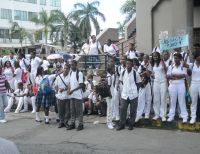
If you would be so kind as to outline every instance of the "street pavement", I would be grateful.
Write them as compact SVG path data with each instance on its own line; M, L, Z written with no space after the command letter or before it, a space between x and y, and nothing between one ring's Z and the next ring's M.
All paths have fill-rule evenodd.
M14 142L17 146L19 150L22 154L200 154L200 133L188 132L177 130L163 130L155 129L139 128L135 128L132 132L126 129L121 131L111 130L108 129L105 124L105 117L91 116L84 116L85 125L84 123L85 129L81 131L72 130L68 131L64 128L57 128L57 124L55 118L55 114L51 112L50 114L51 118L50 125L46 125L43 123L36 123L34 120L34 115L30 113L22 113L18 114L10 113L7 114L7 118L8 122L4 124L0 124L0 137L5 138Z

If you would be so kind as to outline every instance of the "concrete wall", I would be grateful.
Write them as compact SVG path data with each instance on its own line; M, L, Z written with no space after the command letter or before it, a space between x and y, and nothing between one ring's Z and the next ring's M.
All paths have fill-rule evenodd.
M200 28L200 7L194 7L194 28Z
M107 39L110 39L116 41L118 40L118 30L114 28L108 28L104 30L97 36L97 40L101 43L102 47L107 41Z
M129 22L125 25L125 39L127 40L130 35L136 28L136 16L133 16Z
M137 0L136 3L136 8L137 20L136 25L137 33L137 37L136 41L138 50L146 53L150 53L152 51L153 47L159 44L159 35L162 31L166 31L168 32L168 36L175 36L180 34L184 34L188 33L190 35L190 39L191 41L193 37L192 33L193 27L193 1L185 0ZM192 44L192 41L189 42ZM194 11L197 12L199 11ZM200 16L196 17L197 18Z

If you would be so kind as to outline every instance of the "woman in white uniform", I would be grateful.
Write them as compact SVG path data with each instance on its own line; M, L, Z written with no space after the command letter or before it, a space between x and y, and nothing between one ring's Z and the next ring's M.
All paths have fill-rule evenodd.
M174 56L174 64L170 65L170 66L167 73L167 77L170 81L169 82L169 91L171 103L170 104L170 110L168 116L169 117L167 121L170 122L174 120L175 113L176 107L177 99L178 97L178 101L180 109L181 114L180 114L183 120L183 123L186 123L188 118L188 114L186 109L185 94L186 93L185 80L187 73L187 69L184 67L183 66L181 62L182 58L182 55L179 53L175 53Z
M167 107L166 100L167 84L167 80L166 75L167 69L163 60L162 60L159 52L155 52L152 54L152 58L151 65L153 68L152 74L153 82L153 106L155 115L153 119L156 120L160 117L162 118L162 121L166 121L166 115Z
M198 98L200 95L200 54L199 52L195 52L194 55L194 61L195 59L194 63L190 63L189 65L185 63L184 64L186 67L190 69L192 73L191 76L192 74L191 81L191 96L192 100L191 109L190 107L191 111L191 117L190 124L194 124L196 122L196 118L197 106Z
M5 74L7 80L10 85L11 89L15 90L14 89L14 77L13 79L14 72L14 68L12 66L10 61L6 61L4 65L3 74Z

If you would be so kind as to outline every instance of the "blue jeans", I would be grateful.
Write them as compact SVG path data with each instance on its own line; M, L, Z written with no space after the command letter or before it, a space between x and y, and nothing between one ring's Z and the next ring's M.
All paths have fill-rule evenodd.
M0 94L0 120L5 119L4 107L5 108L7 106L8 102L7 98L7 94L1 93Z

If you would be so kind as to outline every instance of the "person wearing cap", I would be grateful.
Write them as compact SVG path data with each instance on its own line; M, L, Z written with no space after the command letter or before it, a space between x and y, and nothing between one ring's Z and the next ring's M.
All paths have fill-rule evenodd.
M187 113L185 97L186 90L185 83L185 79L187 75L187 68L183 67L183 64L181 63L182 59L182 57L181 53L175 53L174 56L174 64L171 64L169 68L168 67L167 77L169 80L169 85L170 103L170 108L167 121L170 122L174 120L175 113L177 100L178 98L178 101L180 109L180 114L183 120L183 121L181 122L186 123L188 118L188 113Z

